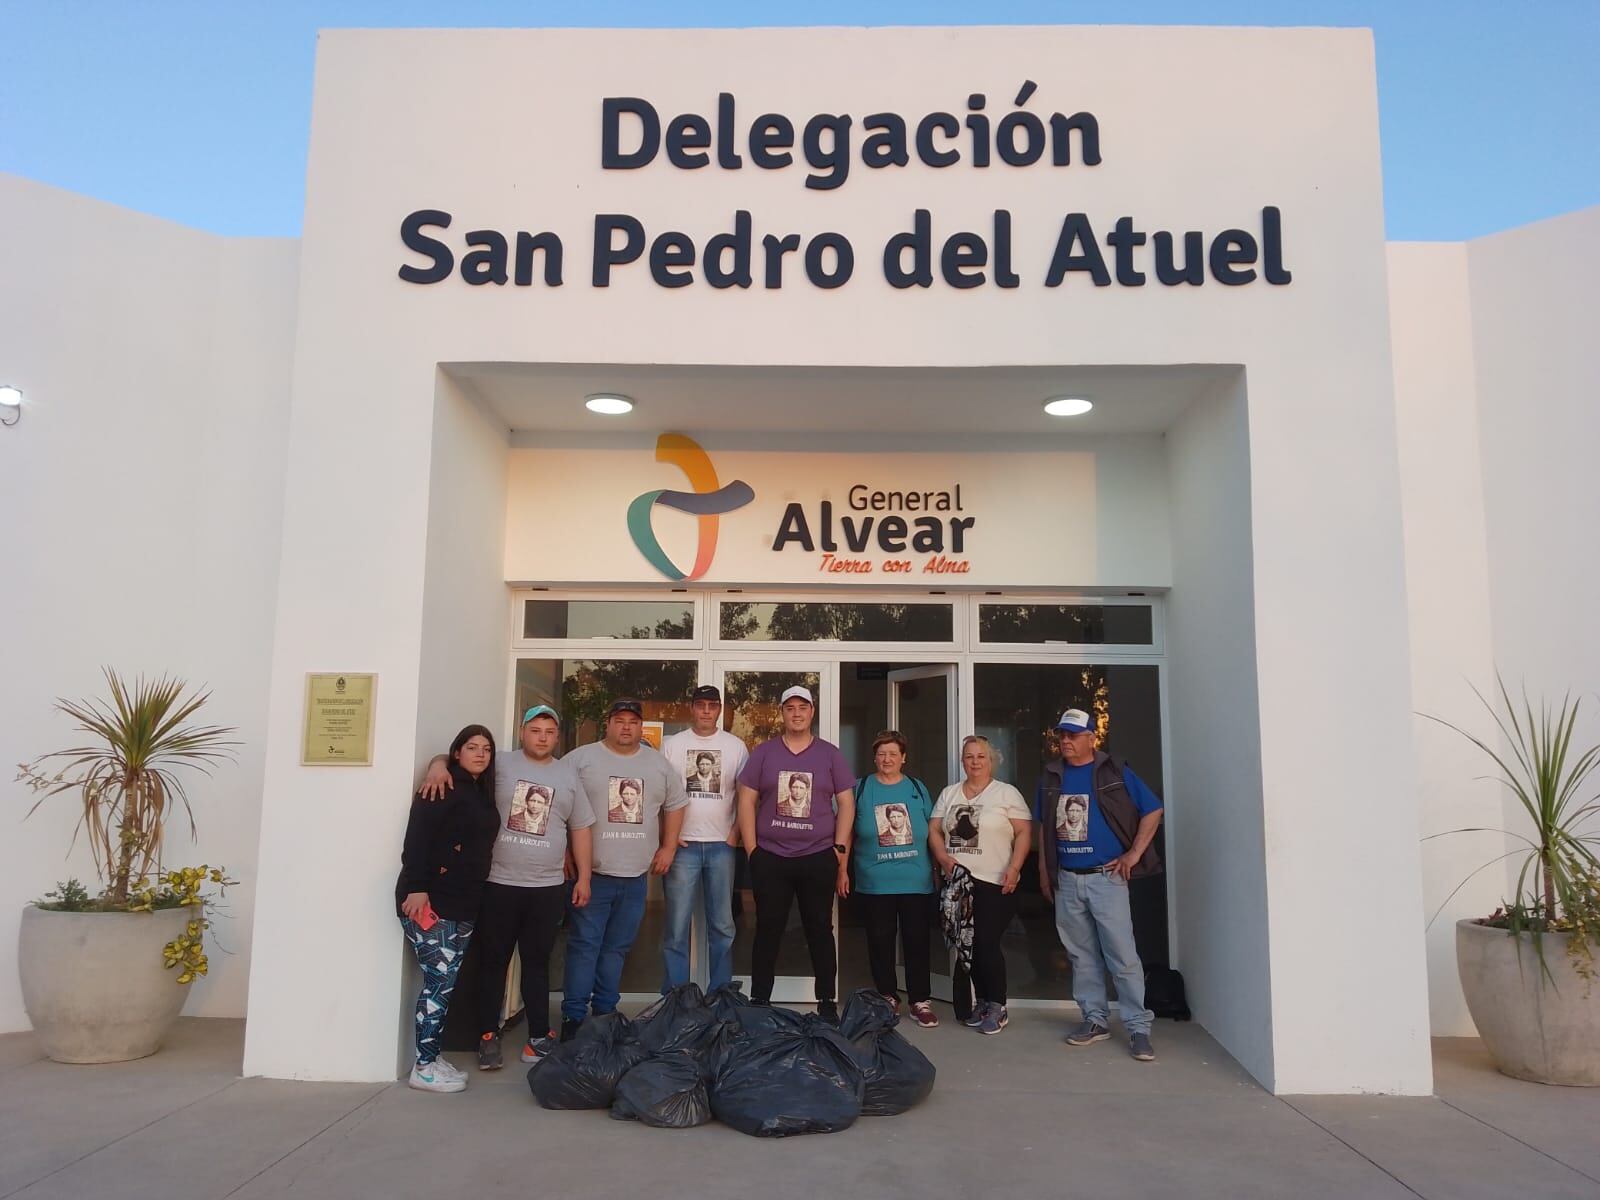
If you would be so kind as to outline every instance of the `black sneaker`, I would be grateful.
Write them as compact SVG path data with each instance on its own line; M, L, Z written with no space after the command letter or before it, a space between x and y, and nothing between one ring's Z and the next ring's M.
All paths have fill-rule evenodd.
M478 1047L478 1068L485 1071L501 1069L503 1065L501 1039L499 1033L482 1034Z
M558 1035L554 1031L550 1031L547 1035L531 1040L525 1044L520 1054L521 1061L526 1064L535 1063L552 1053L560 1043Z
M760 1007L772 1007L770 999L752 997L749 1002L749 1006Z
M1086 1046L1090 1044L1108 1039L1110 1034L1107 1028L1089 1020L1085 1020L1065 1036L1065 1040L1067 1044L1074 1046Z
M563 1018L560 1033L560 1042L565 1043L571 1041L577 1034L583 1023L581 1019Z
M840 1017L835 1001L830 1000L818 1000L817 1005L817 1015L827 1023L837 1026L840 1022Z

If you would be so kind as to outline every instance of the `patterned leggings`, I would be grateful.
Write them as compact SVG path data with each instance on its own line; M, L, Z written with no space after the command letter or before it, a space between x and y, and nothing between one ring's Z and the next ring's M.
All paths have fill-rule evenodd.
M426 932L408 918L402 918L403 930L422 970L423 982L417 1000L415 1022L416 1059L418 1065L427 1065L439 1057L440 1037L460 965L473 931L475 922L440 919Z

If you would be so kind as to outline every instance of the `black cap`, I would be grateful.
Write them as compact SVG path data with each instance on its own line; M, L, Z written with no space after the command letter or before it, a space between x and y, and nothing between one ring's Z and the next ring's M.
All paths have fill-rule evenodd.
M642 705L637 699L624 698L613 701L607 713L608 717L624 712L631 713L642 718Z
M695 688L691 695L691 701L709 700L721 703L722 697L719 689L713 685L700 685Z

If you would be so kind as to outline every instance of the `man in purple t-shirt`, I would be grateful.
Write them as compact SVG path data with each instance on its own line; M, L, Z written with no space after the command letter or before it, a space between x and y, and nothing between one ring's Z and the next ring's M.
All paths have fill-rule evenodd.
M837 960L832 928L833 896L848 894L847 868L854 817L853 773L838 747L811 734L815 703L808 688L794 685L782 694L783 735L756 746L738 780L738 830L748 857L757 923L752 950L752 998L758 1003L770 1003L780 946L792 902L797 902L812 962L819 1015L837 1023L836 992Z

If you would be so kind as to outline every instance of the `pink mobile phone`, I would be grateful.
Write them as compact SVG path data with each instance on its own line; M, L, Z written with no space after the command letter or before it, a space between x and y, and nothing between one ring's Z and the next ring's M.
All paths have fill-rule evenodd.
M439 918L429 902L415 921L418 927L425 932L430 930L438 922Z

